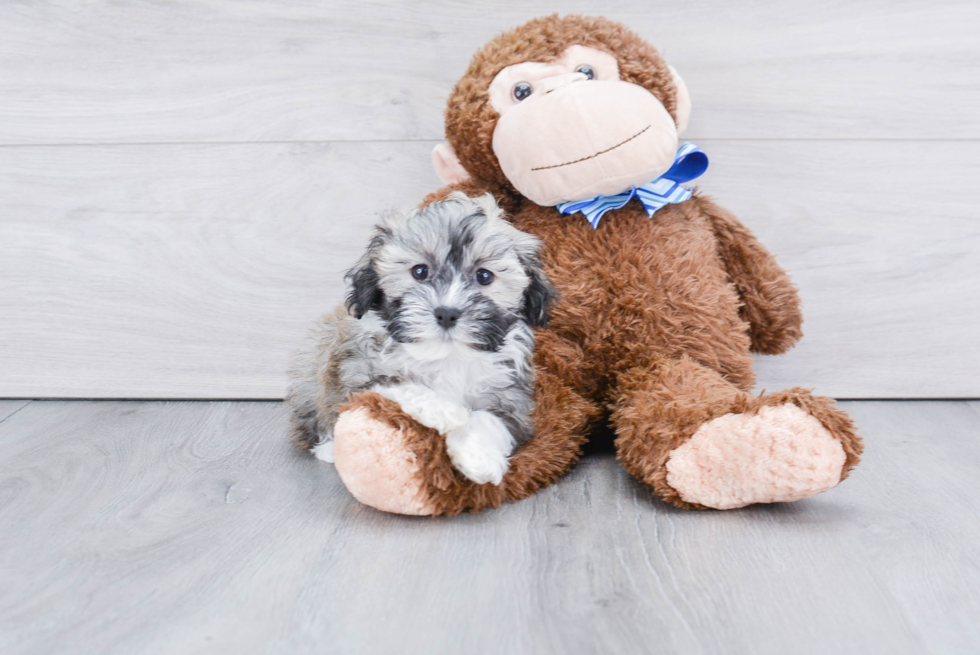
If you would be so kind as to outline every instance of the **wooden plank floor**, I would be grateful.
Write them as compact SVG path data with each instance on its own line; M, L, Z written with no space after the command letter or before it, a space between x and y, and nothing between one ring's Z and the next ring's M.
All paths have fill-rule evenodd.
M682 512L654 501L606 455L590 456L560 483L519 504L451 519L416 519L382 514L357 504L342 487L333 469L289 448L285 440L285 411L281 403L219 402L0 401L0 651L7 655L59 653L535 653L872 654L975 653L980 640L980 486L980 402L847 402L869 445L864 464L840 487L807 502L726 512Z

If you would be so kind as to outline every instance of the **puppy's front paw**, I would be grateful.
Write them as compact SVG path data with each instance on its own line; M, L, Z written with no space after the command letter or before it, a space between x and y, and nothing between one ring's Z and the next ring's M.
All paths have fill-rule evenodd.
M402 410L420 423L436 430L442 434L446 434L452 430L466 424L469 412L465 407L443 398L430 389L416 384L403 384L388 387L382 386L375 386L371 390L399 404Z
M332 439L315 445L311 452L319 460L329 463L334 463L334 443Z
M334 448L332 427L325 429L318 432L316 445L314 445L310 452L319 460L333 464L334 462Z
M478 484L492 483L496 486L500 484L508 467L508 459L514 447L514 440L509 430L499 418L485 411L474 411L466 424L449 432L446 437L447 452L455 468L472 481Z

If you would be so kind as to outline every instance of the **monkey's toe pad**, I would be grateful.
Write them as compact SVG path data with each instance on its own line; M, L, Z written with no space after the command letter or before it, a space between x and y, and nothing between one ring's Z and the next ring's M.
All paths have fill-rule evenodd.
M787 502L806 498L834 487L841 479L845 458L843 447L817 419L793 404L762 407L756 414L727 414L703 424L688 441L672 451L666 465L668 484L677 491L683 501L717 509L732 509L755 503Z
M334 428L334 465L345 486L356 499L362 503L383 511L408 515L430 515L435 513L424 499L421 480L415 454L406 445L404 436L399 429L372 418L367 409L357 408L342 412Z

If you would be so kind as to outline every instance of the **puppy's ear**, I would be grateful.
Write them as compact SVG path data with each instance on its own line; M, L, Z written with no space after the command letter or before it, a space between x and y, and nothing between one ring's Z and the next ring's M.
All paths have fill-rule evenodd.
M347 273L346 278L351 280L351 288L346 299L346 306L358 320L369 311L381 309L384 299L384 295L380 285L380 278L370 261L366 265L352 269Z
M540 261L534 256L533 261L525 262L525 270L530 280L529 285L525 288L523 296L523 314L528 324L533 327L543 327L548 324L550 307L557 300L557 293L541 269Z
M385 299L380 284L380 277L375 267L375 260L385 241L390 235L390 230L385 226L378 226L375 231L367 250L357 264L346 273L345 278L351 282L351 288L346 299L346 305L349 311L359 320L365 313L381 309Z

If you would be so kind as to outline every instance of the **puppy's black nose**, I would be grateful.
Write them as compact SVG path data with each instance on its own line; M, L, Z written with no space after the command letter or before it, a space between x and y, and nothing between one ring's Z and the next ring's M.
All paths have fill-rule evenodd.
M457 309L445 307L439 307L434 310L435 317L440 326L446 329L454 327L461 314L461 312Z

